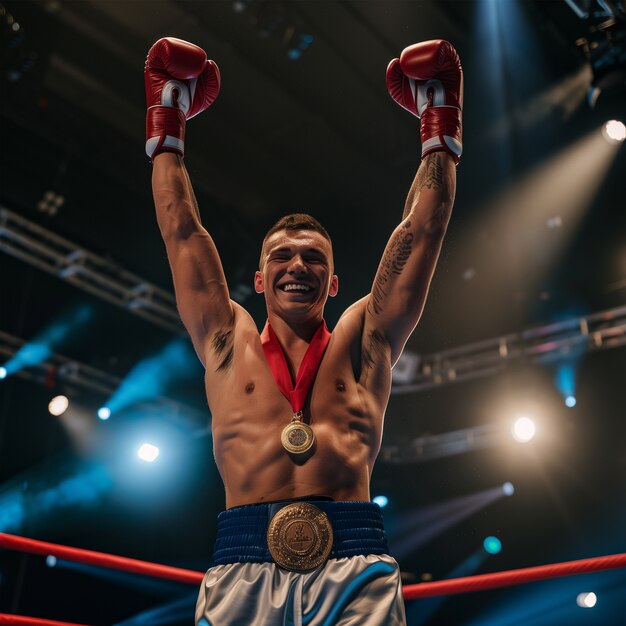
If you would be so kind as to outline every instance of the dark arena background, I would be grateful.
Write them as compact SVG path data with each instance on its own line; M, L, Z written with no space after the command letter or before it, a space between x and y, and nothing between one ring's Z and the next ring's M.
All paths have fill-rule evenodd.
M165 251L156 222L150 187L151 166L144 152L145 99L142 68L149 48L161 36L175 36L201 45L222 71L222 91L210 110L188 123L186 159L204 222L220 251L233 298L251 311L260 329L265 320L264 300L251 289L263 234L280 215L301 210L317 217L332 235L340 290L325 311L331 329L346 306L368 293L385 244L401 217L407 191L419 162L419 123L390 99L385 87L385 66L407 45L427 39L446 38L458 49L465 73L464 142L455 208L424 314L397 366L371 493L383 508L392 554L398 560L406 585L626 552L626 154L623 143L626 112L626 15L621 0L221 1L0 0L1 55L0 346L0 532L199 571L209 566L217 513L224 508L224 490L215 466L201 367L178 319ZM0 612L83 624L129 626L191 624L198 587L4 547L0 552ZM409 625L525 626L624 625L625 568L489 590L406 601Z

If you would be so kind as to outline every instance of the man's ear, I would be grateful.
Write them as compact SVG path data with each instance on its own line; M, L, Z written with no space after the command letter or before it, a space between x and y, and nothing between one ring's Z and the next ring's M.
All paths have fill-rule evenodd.
M254 286L255 292L259 294L264 292L263 277L262 273L260 271L256 271L255 273L254 282Z
M337 295L339 286L338 283L338 277L337 275L333 275L331 279L331 282L329 291L329 295L330 297L334 297Z

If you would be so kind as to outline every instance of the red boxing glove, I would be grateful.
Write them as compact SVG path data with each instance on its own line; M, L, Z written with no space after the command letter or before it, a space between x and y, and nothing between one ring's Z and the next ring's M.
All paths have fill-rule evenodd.
M422 158L431 152L438 151L446 151L458 164L462 151L462 131L461 118L463 94L463 75L459 57L453 46L445 40L431 40L406 47L399 59L392 60L387 68L386 82L389 93L396 102L421 120Z
M146 152L150 158L161 152L170 151L184 156L184 145L186 120L191 118L210 106L217 97L220 87L220 72L214 61L208 60L204 51L194 44L175 38L161 38L151 48L147 56L144 73L147 105L146 132Z

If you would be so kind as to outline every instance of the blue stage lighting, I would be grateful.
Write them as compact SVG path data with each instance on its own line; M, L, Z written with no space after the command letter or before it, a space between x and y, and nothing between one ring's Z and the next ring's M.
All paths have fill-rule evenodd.
M104 421L108 420L110 418L111 414L111 409L105 406L98 409L97 414L99 418L100 419Z
M73 473L69 475L57 468L49 468L45 477L26 481L26 489L20 484L0 494L0 532L6 532L20 534L25 525L30 529L41 526L45 527L50 520L62 515L70 507L94 507L105 493L109 492L114 485L107 469L102 466L93 464L75 468Z
M493 555L498 554L501 550L502 546L501 542L497 537L493 536L489 536L483 541L483 546L486 552Z
M384 508L388 505L389 501L387 497L383 495L376 495L372 500L373 503L377 504L380 508Z
M2 379L6 378L7 374L7 369L3 367L0 367L0 379Z
M502 486L502 490L505 496L512 496L515 492L515 490L514 485L510 482L505 482Z
M148 443L143 443L140 447L137 452L137 456L142 460L146 462L152 462L158 457L159 453L159 448L153 445Z
M57 558L53 555L48 555L45 561L47 566L51 568L56 566L57 562Z
M559 365L556 371L556 386L563 397L566 406L572 408L576 403L575 395L576 381L576 373L573 361Z
M112 412L117 414L124 409L139 402L156 398L166 393L170 387L178 381L188 379L200 372L200 365L196 356L188 343L181 339L176 339L167 344L159 353L148 357L137 363L128 374L113 394L107 401L106 405Z
M75 340L79 333L83 331L92 316L91 308L85 306L81 306L63 314L34 337L30 342L26 343L6 362L4 367L6 375L13 374L26 368L38 365L50 357L55 350L64 345L71 339Z

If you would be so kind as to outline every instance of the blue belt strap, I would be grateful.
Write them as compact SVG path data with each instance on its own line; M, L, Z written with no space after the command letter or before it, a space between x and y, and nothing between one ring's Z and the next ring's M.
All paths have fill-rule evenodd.
M294 502L294 500L275 503L246 505L232 508L220 513L218 517L217 534L211 566L235 563L256 563L273 562L267 543L267 531L268 525L275 513L283 507ZM371 554L389 554L380 507L372 502L313 500L305 500L322 510L327 514L333 529L333 547L329 558L337 558Z

